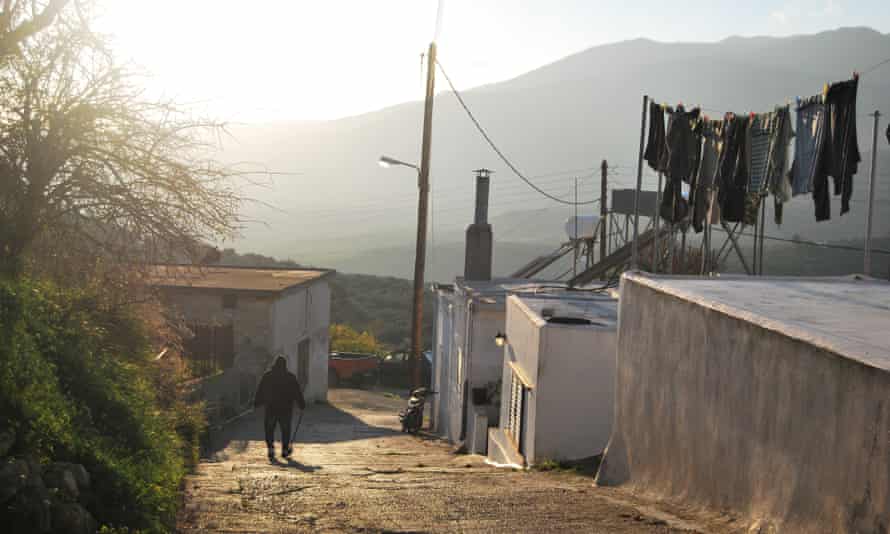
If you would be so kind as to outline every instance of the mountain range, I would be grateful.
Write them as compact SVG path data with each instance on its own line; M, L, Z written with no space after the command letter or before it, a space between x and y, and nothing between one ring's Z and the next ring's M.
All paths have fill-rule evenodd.
M821 92L825 83L849 78L854 71L862 70L858 103L858 135L863 158L855 182L852 212L838 218L839 203L833 204L834 219L816 225L811 200L799 196L788 205L783 226L767 225L767 234L825 242L858 240L863 237L872 130L871 110L890 112L890 64L868 70L890 56L890 36L867 28L843 28L817 34L786 37L731 37L715 43L666 43L640 39L593 47L507 81L460 91L469 108L511 162L547 192L566 200L591 200L600 196L599 164L604 159L609 162L609 188L631 188L636 178L643 94L663 103L699 106L714 118L726 111L741 113L761 111ZM270 175L271 184L244 190L254 200L245 207L244 217L261 223L247 224L234 247L351 272L411 277L417 190L413 168L381 168L375 162L384 154L415 163L418 156L423 104L417 101L335 121L285 122L233 126L221 156L229 162L250 162L248 167L295 174ZM493 169L490 209L495 239L495 272L505 274L565 239L562 222L576 211L573 207L549 200L523 184L491 150L439 75L434 110L431 177L432 229L428 278L445 282L461 272L463 264L462 232L473 216L474 168ZM890 150L882 133L879 144L876 190L875 235L890 235ZM644 188L655 188L655 174L644 170ZM579 206L579 213L598 212L597 205Z

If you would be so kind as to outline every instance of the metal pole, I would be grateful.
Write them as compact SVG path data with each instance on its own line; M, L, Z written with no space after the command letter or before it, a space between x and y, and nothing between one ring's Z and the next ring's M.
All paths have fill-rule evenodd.
M436 46L434 42L429 45L422 145L421 163L418 179L419 196L414 277L413 285L412 340L411 349L414 357L413 376L414 387L422 387L422 334L426 241L430 161L436 58Z
M759 223L759 213L755 215L754 223L753 242L752 267L753 271L753 275L757 275L758 255L758 239L760 226Z
M578 232L578 178L574 178L574 254L572 271L573 275L573 280L577 275L578 249L580 242Z
M648 105L648 95L644 95L642 104L641 123L638 164L638 169L634 201L634 228L632 248L631 270L638 271L638 265L639 253L638 246L639 224L639 210L640 194L642 183L643 160L647 109Z
M760 230L760 241L758 257L759 262L758 269L758 273L761 277L763 274L763 262L764 256L763 252L765 231L766 197L762 197L761 215Z
M880 112L876 110L873 115L874 119L873 133L872 156L870 173L868 203L865 245L864 254L864 274L868 276L871 274L871 242L873 218L873 207L875 186L876 166L877 142Z
M657 172L658 180L656 195L656 203L654 217L654 233L653 266L653 272L658 274L660 255L659 242L660 220L660 211L661 195L663 175L661 171Z
M607 228L606 223L608 219L607 204L607 188L608 166L607 161L603 160L601 164L601 185L600 208L600 262L607 256Z

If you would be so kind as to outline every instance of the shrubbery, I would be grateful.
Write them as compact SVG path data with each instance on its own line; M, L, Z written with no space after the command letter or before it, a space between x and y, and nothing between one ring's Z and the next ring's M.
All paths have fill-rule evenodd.
M199 438L205 427L201 408L181 401L171 378L150 359L150 346L144 324L131 310L110 309L85 290L72 290L26 281L0 281L0 411L14 428L18 437L12 453L43 461L68 461L83 464L93 476L94 497L89 508L100 524L155 532L173 529L181 480L190 464L197 461Z

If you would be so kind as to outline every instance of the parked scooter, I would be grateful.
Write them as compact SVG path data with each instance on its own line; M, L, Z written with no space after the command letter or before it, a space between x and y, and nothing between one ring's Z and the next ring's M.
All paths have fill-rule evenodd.
M424 406L428 395L436 394L436 392L424 387L414 389L410 393L407 408L399 412L399 418L402 425L402 432L407 432L413 434L417 433L420 429L423 423Z

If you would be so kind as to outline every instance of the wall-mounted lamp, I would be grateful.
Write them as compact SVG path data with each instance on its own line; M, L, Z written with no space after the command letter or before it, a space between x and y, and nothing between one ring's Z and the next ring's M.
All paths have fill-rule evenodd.
M507 338L505 334L499 331L496 335L494 339L496 346L501 347L503 347L507 342Z

